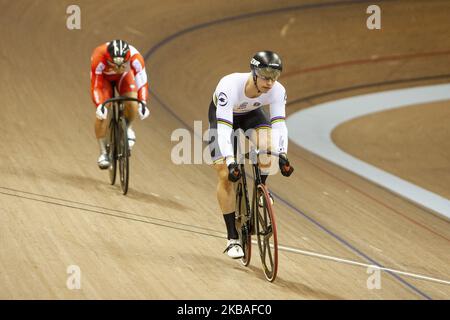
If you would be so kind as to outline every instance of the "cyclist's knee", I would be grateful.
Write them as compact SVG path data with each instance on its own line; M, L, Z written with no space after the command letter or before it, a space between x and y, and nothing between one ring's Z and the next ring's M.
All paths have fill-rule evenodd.
M270 151L271 147L271 130L269 129L259 129L257 132L257 141L258 149Z
M138 104L137 102L133 101L126 101L125 103L125 107L128 109L137 110ZM137 98L137 93L135 92L127 92L129 93L124 93L123 96L133 98Z
M232 184L228 179L228 169L226 164L224 163L220 163L222 164L215 164L214 166L216 170L219 182L219 185L223 188L227 190L231 190L232 186Z
M138 107L138 103L133 101L130 101L125 103L125 108L130 111L127 112L133 112L133 113L137 112Z
M122 94L126 97L137 98L138 95L137 92L127 92Z
M218 177L220 181L224 180L228 178L228 169L226 163L217 163L219 164L214 164L214 167L216 171Z

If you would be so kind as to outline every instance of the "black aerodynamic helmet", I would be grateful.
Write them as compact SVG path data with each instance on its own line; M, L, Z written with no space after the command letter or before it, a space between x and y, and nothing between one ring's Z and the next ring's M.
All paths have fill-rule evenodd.
M113 63L117 65L120 65L126 62L130 59L130 50L129 45L126 41L122 40L114 40L110 42L109 42L107 47L107 51L109 56L107 60L109 62Z
M277 53L270 51L260 51L255 54L251 60L250 65L253 75L254 76L259 76L264 78L268 78L277 79L281 73L283 68L282 62L280 57Z

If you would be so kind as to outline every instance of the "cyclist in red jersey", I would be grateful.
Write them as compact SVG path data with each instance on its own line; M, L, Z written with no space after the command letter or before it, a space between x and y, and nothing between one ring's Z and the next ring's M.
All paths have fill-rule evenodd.
M100 155L98 159L98 164L101 169L107 169L110 165L110 160L106 150L106 143L105 139L107 126L107 108L101 108L101 106L107 99L112 98L115 90L117 91L118 95L136 98L142 101L145 107L138 108L138 102L125 102L125 112L124 112L128 127L127 131L130 148L134 145L136 139L137 138L131 124L138 114L141 120L148 117L150 113L147 107L148 89L147 74L146 74L144 58L133 46L122 40L114 40L101 45L94 49L91 58L91 95L96 108L95 132L100 148Z

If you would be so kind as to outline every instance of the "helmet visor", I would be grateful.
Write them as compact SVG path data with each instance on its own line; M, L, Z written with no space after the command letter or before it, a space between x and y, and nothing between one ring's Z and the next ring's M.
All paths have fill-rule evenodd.
M255 71L257 76L265 80L269 80L276 81L279 77L281 75L281 71L280 70L269 67L265 67L267 68L257 68Z

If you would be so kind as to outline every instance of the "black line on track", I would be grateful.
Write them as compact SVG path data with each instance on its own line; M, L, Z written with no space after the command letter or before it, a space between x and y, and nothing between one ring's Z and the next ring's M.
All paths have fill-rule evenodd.
M223 237L210 234L202 232L184 229L183 228L170 226L159 223L144 220L135 218L128 217L110 213L97 210L82 208L75 206L40 199L36 199L20 195L8 193L0 191L0 194L43 203L48 204L89 212L96 213L104 215L123 219L137 222L141 222L154 225L182 231L188 232L196 234L209 236L223 239ZM221 233L221 232L215 230L198 227L192 225L184 224L156 218L146 217L141 215L130 213L124 212L117 210L99 207L99 208L107 210L119 212L124 214L133 215L150 219L158 220L174 224L182 225L193 228L209 230L214 232ZM58 199L57 200L70 202L70 201ZM8 189L7 187L3 189ZM42 197L47 197L46 195Z

